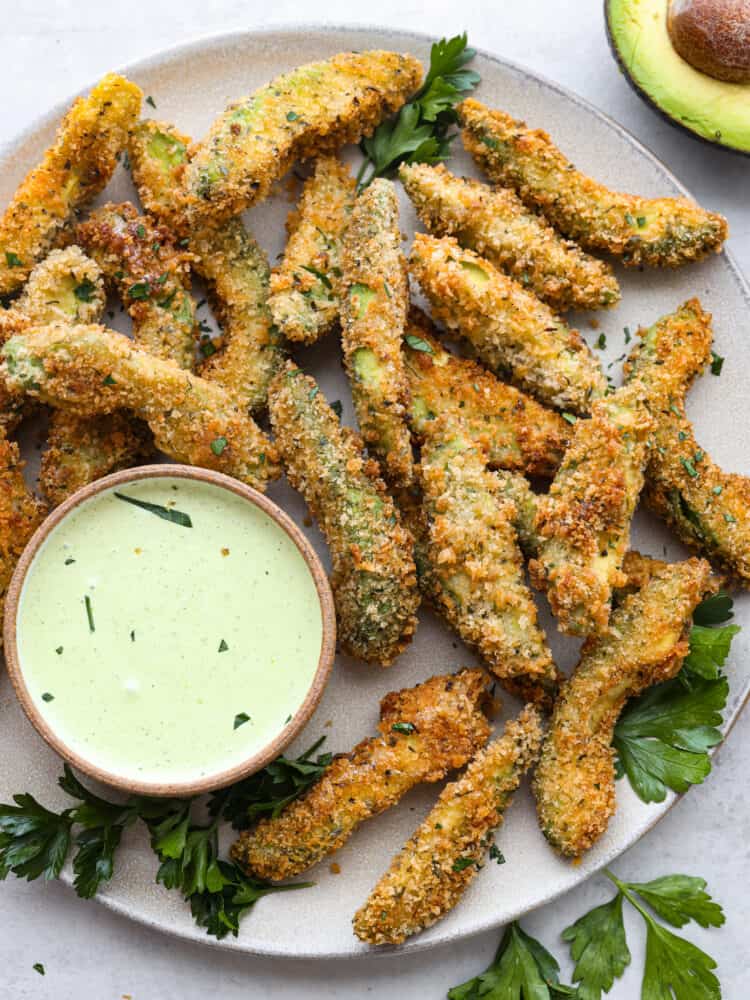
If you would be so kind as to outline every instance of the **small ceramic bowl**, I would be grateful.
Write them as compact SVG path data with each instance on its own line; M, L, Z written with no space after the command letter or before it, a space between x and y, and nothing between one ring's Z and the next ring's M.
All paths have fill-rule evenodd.
M214 471L174 464L158 464L121 471L103 478L79 490L53 511L39 527L22 554L8 588L5 607L4 642L7 668L16 693L29 720L47 743L66 761L92 778L130 793L170 797L189 797L232 784L262 769L283 751L302 729L318 704L330 675L335 653L336 629L334 603L326 572L308 540L286 513L264 495L232 478ZM319 600L322 628L318 662L306 695L290 719L272 739L246 759L230 767L184 780L146 782L133 776L113 773L71 748L41 713L29 690L20 656L17 632L20 600L25 580L38 552L52 531L74 510L100 493L116 487L126 487L144 479L165 477L191 480L216 486L231 492L267 515L293 542L307 566Z

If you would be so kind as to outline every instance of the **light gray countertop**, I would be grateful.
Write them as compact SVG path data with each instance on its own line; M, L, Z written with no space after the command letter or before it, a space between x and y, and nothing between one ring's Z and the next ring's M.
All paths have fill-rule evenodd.
M606 45L601 0L526 0L509 4L434 0L428 9L413 0L383 0L375 7L357 0L329 0L324 6L279 0L270 7L237 0L131 0L117 4L104 0L0 1L4 98L0 108L0 142L12 137L25 123L107 70L182 41L229 30L325 19L330 23L379 24L428 32L437 38L466 29L473 44L520 63L574 90L623 124L671 168L702 203L727 215L731 228L730 247L745 274L750 274L750 161L704 146L670 127L637 99L620 75ZM213 995L223 1000L252 997L285 998L442 998L449 987L484 969L500 936L493 931L442 949L402 957L360 960L343 963L258 959L190 945L143 929L91 902L83 902L62 885L26 884L11 877L0 887L0 996L9 1000L122 1000L194 1000ZM747 997L750 974L746 929L750 923L750 896L748 892L750 807L743 761L750 756L750 713L745 713L716 757L708 783L691 791L658 826L614 865L618 874L637 881L676 871L703 876L727 913L727 925L720 930L685 929L689 937L717 959L725 1000ZM524 920L523 925L562 960L564 954L559 931L610 894L606 878L597 877ZM615 1000L639 997L643 955L642 927L627 919L633 966L609 994ZM42 979L31 966L42 961L47 975ZM564 960L563 977L571 970Z

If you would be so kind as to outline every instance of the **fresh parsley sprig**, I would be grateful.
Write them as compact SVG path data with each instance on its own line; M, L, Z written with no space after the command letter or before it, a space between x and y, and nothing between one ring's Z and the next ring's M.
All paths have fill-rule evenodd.
M645 802L664 801L668 790L684 793L691 784L701 783L711 771L709 751L721 741L720 726L729 691L728 681L722 673L734 637L740 630L738 626L725 624L732 616L732 599L725 594L717 594L702 602L696 609L690 636L690 651L677 678L655 686L627 705L616 726L613 743L618 755L616 763L617 777L627 776L638 796Z
M452 143L457 133L451 130L457 119L455 107L480 81L480 75L464 67L474 58L475 50L467 46L467 36L465 32L448 40L442 39L431 46L429 70L420 89L393 119L382 122L371 136L363 140L360 147L365 157L357 177L358 190L362 190L376 177L392 174L402 162L419 163L438 163L450 157Z
M715 960L689 941L671 932L653 917L649 908L670 925L680 928L693 919L703 927L719 927L726 921L722 909L705 891L706 884L703 879L679 874L665 876L646 883L631 883L619 880L611 871L604 872L619 890L612 900L592 910L563 931L562 938L570 944L571 957L576 964L573 975L579 1000L599 1000L622 974L631 961L623 919L623 901L629 902L645 921L647 934L646 953L641 996L646 1000L661 1000L668 997L677 1000L718 1000L721 994L719 982L713 971L717 966Z
M10 873L29 880L58 878L71 852L75 891L83 898L91 898L114 874L116 854L125 830L140 820L148 826L152 849L160 862L155 881L182 893L197 924L216 938L238 933L240 918L265 894L308 887L313 883L301 882L280 886L249 877L241 869L219 857L218 826L227 819L239 828L248 826L254 818L265 813L275 815L320 776L331 761L331 754L313 755L323 741L323 737L296 759L281 757L253 777L213 795L209 802L210 823L203 825L193 822L194 800L162 799L133 796L121 803L107 801L87 789L66 765L59 786L79 803L57 813L47 809L29 794L14 795L14 804L0 804L0 881Z
M506 929L492 964L481 974L448 991L448 1000L553 1000L572 996L580 1000L599 1000L623 974L631 961L623 917L623 907L626 900L641 915L646 925L647 938L641 997L650 1000L720 1000L720 986L714 972L717 966L715 960L689 941L673 933L656 920L650 910L667 923L678 928L693 920L703 927L719 927L726 921L722 909L705 890L704 879L679 874L669 875L644 883L624 882L607 869L605 873L618 889L613 898L585 914L562 932L562 937L569 945L574 966L572 987L559 982L559 963L538 941L529 935L515 921Z

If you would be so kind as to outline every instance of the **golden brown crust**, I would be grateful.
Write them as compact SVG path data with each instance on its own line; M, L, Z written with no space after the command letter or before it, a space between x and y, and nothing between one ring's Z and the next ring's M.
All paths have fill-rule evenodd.
M309 344L314 343L335 327L339 319L342 239L355 199L355 182L347 166L334 157L321 157L315 163L314 172L305 183L299 203L290 215L287 224L289 239L280 264L272 272L269 305L273 319L289 340Z
M457 425L437 420L422 450L420 477L428 523L427 557L431 568L434 591L432 598L463 640L476 651L503 685L526 700L549 706L556 691L559 676L538 621L536 607L524 579L524 566L515 525L517 513L514 502L506 497L496 476L486 468L486 456Z
M608 620L613 589L626 583L620 566L628 548L630 525L643 484L649 441L654 424L643 387L635 382L593 404L591 418L576 421L573 437L547 496L538 505L536 528L542 541L537 558L531 561L529 568L535 585L546 592L560 629L570 635L587 635L604 627Z
M75 235L78 242L95 260L105 276L116 288L133 322L133 335L136 341L156 357L171 360L183 368L193 368L198 327L195 316L195 307L190 290L190 255L176 245L168 228L139 213L131 203L120 204L108 204L94 211L87 221L77 226Z
M484 866L487 851L494 842L493 833L503 823L503 816L525 772L537 760L542 740L542 720L537 709L528 705L515 720L509 721L500 736L478 752L469 764L463 776L445 787L432 810L391 864L353 919L354 933L362 940L373 945L398 944L438 921L458 903L467 887Z
M22 286L35 264L45 256L77 210L103 190L115 169L120 152L126 146L128 130L135 122L139 112L142 93L138 87L117 74L107 74L87 97L76 100L61 124L53 144L45 153L41 163L29 173L21 183L0 222L0 296L8 295Z
M411 389L410 426L416 437L424 438L433 420L443 417L453 422L459 421L471 438L487 452L490 467L521 472L529 476L551 477L559 465L572 433L571 423L519 390L502 382L484 367L471 359L458 357L444 348L435 335L435 328L421 311L413 307L409 315L403 349L407 374Z
M128 338L99 326L55 326L32 327L8 340L3 350L2 376L14 385L49 403L82 415L131 409L150 425L157 447L175 460L224 472L262 491L279 473L276 448L251 419L237 407L225 390L135 346Z
M702 560L693 559L666 566L653 574L642 590L628 596L612 614L608 627L596 636L589 637L582 649L580 661L570 679L562 685L534 780L534 786L540 825L549 842L561 853L575 858L590 848L604 832L615 809L614 751L611 745L614 727L627 700L650 686L676 676L689 649L688 636L694 609L711 587L709 564Z
M250 96L230 105L214 122L205 139L194 148L184 176L184 208L191 222L208 215L218 220L234 216L267 196L274 181L283 176L295 160L334 152L342 146L370 134L382 119L399 108L418 87L422 73L421 64L411 56L382 51L369 51L361 53L341 53L327 60L300 66L268 83Z
M614 306L620 299L619 286L609 265L588 255L575 243L560 236L537 214L528 210L513 191L507 188L492 188L479 182L451 174L443 165L405 164L400 167L399 176L423 223L434 236L454 236L462 246L475 251L559 312L575 309L596 309Z
M683 544L710 559L715 566L746 588L750 583L750 478L723 471L697 442L684 406L685 396L695 377L703 371L711 355L712 332L710 314L704 311L697 299L692 299L648 329L640 331L640 338L625 366L628 377L638 379L658 393L661 401L655 412L656 424L646 475L644 498L648 506L665 520Z
M577 331L570 328L544 304L472 251L463 249L452 237L437 238L416 233L409 263L410 269L431 304L433 315L451 330L456 330L469 341L482 361L499 376L505 377L546 405L581 414L588 412L594 399L605 394L606 383L598 363Z
M413 477L412 445L406 421L409 401L409 385L405 370L402 347L409 297L406 263L402 253L398 202L394 186L389 180L376 179L356 200L344 238L342 256L341 300L342 345L359 427L364 441L379 459L385 477L396 486L407 486Z
M195 225L180 243L189 245L192 266L207 284L211 307L222 329L222 347L217 351L212 341L202 340L201 349L205 359L198 370L202 377L218 382L228 390L238 404L257 414L266 409L269 382L283 365L286 353L283 337L274 325L268 308L269 268L265 254L238 217L218 224L209 219ZM185 160L190 139L168 124L147 120L139 123L131 136L129 147L133 178L143 205L156 217L174 228L180 225L174 214L180 166Z
M243 833L231 849L232 858L252 875L277 881L301 873L343 845L361 823L394 805L417 783L440 781L450 771L465 764L488 739L489 726L480 708L487 695L484 672L466 669L452 675L436 676L417 686L386 695L382 701L378 736L363 740L348 754L337 756L318 782L305 795L288 805L277 818L261 819L254 828Z
M416 628L419 599L411 539L380 476L376 461L365 459L361 438L341 425L312 378L307 377L290 361L272 383L269 395L269 411L276 439L290 484L302 493L329 545L333 564L332 583L337 612L338 636L344 650L359 658L386 666L407 646Z
M675 267L720 251L728 235L727 221L720 215L706 211L688 198L648 198L614 192L576 170L544 131L530 129L502 111L490 109L472 98L458 106L464 146L493 181L514 188L528 206L542 211L561 232L588 250L603 250L621 257L625 265Z

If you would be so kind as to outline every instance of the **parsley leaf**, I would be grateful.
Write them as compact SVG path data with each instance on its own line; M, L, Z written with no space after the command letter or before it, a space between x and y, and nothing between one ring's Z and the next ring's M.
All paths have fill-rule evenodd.
M609 992L615 979L619 978L630 963L631 957L626 938L622 910L623 897L619 892L611 901L591 910L562 932L562 939L570 943L571 958L576 962L572 980L579 983L578 994L581 1000L600 1000L602 992Z
M537 941L525 933L517 922L513 922L506 929L493 962L485 972L448 991L448 1000L548 1000L552 998L577 996L577 990L559 983L559 965L550 953Z
M96 290L96 285L88 277L84 277L82 281L74 289L74 296L80 301L87 303L92 302L92 296Z
M72 820L68 809L58 815L41 806L31 794L13 795L14 805L0 804L0 879L4 879L9 872L30 881L42 876L47 880L58 878L70 848Z
M705 892L706 884L705 879L679 874L675 874L661 877L646 883L628 883L630 889L637 893L661 918L678 928L693 920L705 928L711 926L718 927L724 924L725 917L721 906L712 900L709 894Z
M411 349L416 351L433 355L434 352L429 342L418 336L413 334L406 334L404 340Z
M717 967L716 961L689 941L674 934L644 914L647 925L646 957L641 996L645 1000L660 1000L673 997L677 1000L719 1000L721 995L719 982L712 970Z
M395 118L382 122L371 137L363 139L360 147L365 157L357 178L358 190L364 188L375 178L393 173L402 162L437 163L449 157L451 144L456 133L450 131L457 119L455 105L480 82L479 74L464 67L474 58L475 50L467 46L467 37L465 33L449 39L442 39L432 45L429 70L420 89L408 103L403 106Z
M232 823L235 829L247 828L259 816L268 814L272 817L277 816L285 806L296 798L320 777L332 760L332 753L319 754L314 760L313 756L326 738L322 737L298 757L291 759L281 756L261 771L228 788L213 793L208 803L208 809L211 816L221 815Z
M729 653L732 640L740 631L740 627L736 625L730 625L719 628L693 625L690 635L690 650L682 669L708 679L717 679Z

